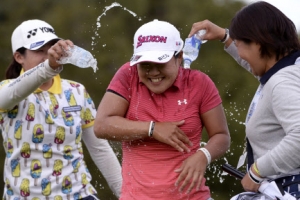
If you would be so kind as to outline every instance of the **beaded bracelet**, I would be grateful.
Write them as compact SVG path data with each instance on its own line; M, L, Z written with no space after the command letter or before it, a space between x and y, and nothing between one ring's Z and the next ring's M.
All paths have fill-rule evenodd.
M148 136L151 137L153 136L154 129L155 123L154 121L151 121L149 127Z
M208 166L211 162L211 155L207 149L205 148L200 148L196 151L199 152L197 151L202 151L206 157L207 159L207 164Z

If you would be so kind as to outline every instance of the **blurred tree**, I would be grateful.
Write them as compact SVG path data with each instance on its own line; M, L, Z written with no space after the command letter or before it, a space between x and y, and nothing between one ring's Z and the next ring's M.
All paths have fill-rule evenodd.
M223 27L228 27L232 16L244 5L240 2L225 0L201 1L188 0L182 1L166 0L162 1L120 0L116 2L112 0L95 0L83 1L59 0L43 1L29 0L23 1L12 0L1 2L0 13L0 33L1 37L0 44L0 60L3 66L0 72L0 77L4 78L5 70L12 58L12 53L10 40L12 32L22 21L36 18L47 21L54 27L58 36L65 39L70 39L76 44L92 52L98 62L98 70L95 74L92 69L82 69L69 65L65 65L61 76L67 79L77 80L85 85L96 105L98 105L111 79L120 66L130 60L133 49L133 36L138 27L145 23L154 19L169 21L180 30L183 41L188 34L193 23L201 20L208 19ZM217 86L222 97L232 139L232 145L226 156L210 166L206 176L214 199L227 199L231 196L242 191L239 181L232 177L226 176L221 176L221 164L228 162L235 165L243 149L244 135L244 127L243 122L249 105L258 83L252 75L239 67L233 59L224 52L222 43L218 41L209 41L201 47L199 58L192 64L192 68L203 71L211 77ZM116 199L109 189L101 173L95 166L85 149L86 162L93 176L93 182L97 189L101 199ZM121 162L122 156L119 142L110 142ZM0 160L0 171L3 170L4 160ZM3 188L3 182L0 182L0 193ZM2 149L1 157L5 158L4 150ZM208 140L204 135L203 141Z

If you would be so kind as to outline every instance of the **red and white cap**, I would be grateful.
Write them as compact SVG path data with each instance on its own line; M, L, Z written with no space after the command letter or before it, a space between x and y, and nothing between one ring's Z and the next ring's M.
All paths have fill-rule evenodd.
M55 33L55 32L52 26L45 22L41 20L33 19L34 20L29 20L25 21L18 26L14 31L11 38L12 48L13 53L15 53L18 49L23 47L30 50L35 50L41 47L50 41L55 39L59 39Z
M175 52L178 53L182 50L184 42L180 37L179 31L171 24L167 22L155 19L154 20L143 25L137 30L134 36L134 53L130 61L130 67L141 62L146 62L165 63L169 61L173 56Z

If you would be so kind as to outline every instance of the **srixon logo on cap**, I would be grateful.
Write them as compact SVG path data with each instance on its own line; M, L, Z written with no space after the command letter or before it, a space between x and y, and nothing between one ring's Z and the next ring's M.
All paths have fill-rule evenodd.
M155 35L144 36L140 35L138 38L138 40L136 48L140 47L140 45L141 47L143 43L153 42L158 43L166 43L167 41L167 37L163 36L153 36Z

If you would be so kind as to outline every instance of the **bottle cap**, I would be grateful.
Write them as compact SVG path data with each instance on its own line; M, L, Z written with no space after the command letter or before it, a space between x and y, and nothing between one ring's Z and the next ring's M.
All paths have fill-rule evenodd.
M203 40L202 37L202 36L206 34L206 30L204 29L202 29L198 31L195 35L195 37L196 37L201 40L201 44L203 44L207 42L207 40Z
M190 68L191 62L191 60L189 59L185 59L184 62L184 68Z

